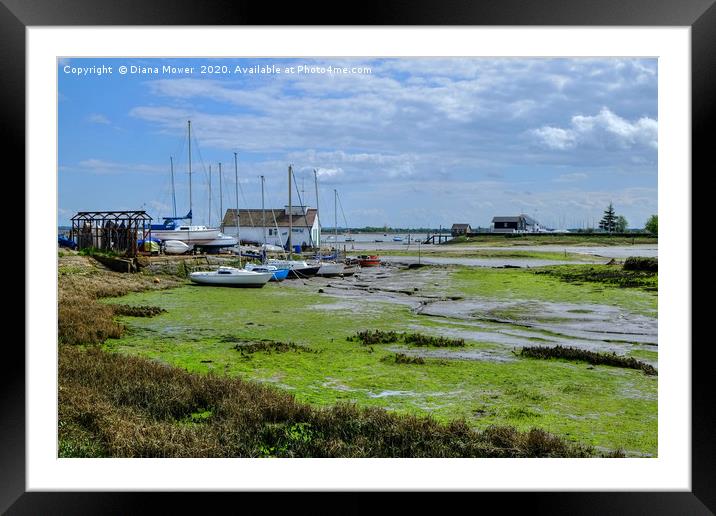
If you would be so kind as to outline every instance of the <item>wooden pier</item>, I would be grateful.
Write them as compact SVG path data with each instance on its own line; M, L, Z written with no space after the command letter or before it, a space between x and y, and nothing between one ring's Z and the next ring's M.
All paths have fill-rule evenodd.
M451 234L439 233L435 233L437 234L428 235L423 244L440 244L448 241L453 238Z

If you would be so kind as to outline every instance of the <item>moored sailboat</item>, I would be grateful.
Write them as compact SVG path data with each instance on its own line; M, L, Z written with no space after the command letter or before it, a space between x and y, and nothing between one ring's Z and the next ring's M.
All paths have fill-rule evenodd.
M257 272L225 266L221 266L217 271L198 271L190 273L189 278L192 282L202 285L227 286L255 288L261 288L273 277L273 272Z
M192 204L192 172L191 139L191 121L188 121L188 160L189 182L189 212L183 217L177 217L175 212L173 217L164 217L162 224L151 225L151 236L165 242L174 240L184 242L190 248L198 247L215 249L234 246L237 241L232 237L223 235L219 228L212 228L202 225L193 225ZM177 221L189 220L189 224L183 224L177 225ZM171 163L172 171L172 190L174 176L172 159Z

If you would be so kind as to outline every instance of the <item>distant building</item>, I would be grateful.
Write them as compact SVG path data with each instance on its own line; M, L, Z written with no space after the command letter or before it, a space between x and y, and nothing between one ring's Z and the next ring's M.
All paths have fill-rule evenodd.
M274 209L268 208L263 211L259 209L239 209L239 222L240 240L244 242L263 243L265 234L266 243L282 247L286 246L288 242L289 216L288 205L283 208ZM311 246L320 247L320 227L317 209L300 206L292 206L292 245ZM232 236L237 236L236 209L227 209L223 221L223 233Z
M535 232L540 232L540 224L534 219L525 214L521 214L517 216L497 216L492 218L491 231L495 233Z
M458 236L465 235L472 232L471 226L468 224L453 224L451 231L452 236Z

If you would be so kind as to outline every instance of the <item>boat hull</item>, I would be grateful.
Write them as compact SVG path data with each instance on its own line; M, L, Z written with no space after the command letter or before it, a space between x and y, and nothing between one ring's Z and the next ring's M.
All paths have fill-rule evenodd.
M179 240L165 240L164 243L164 253L167 254L178 255L183 254L189 251L192 248L184 242Z
M345 269L345 265L341 263L322 263L317 273L318 276L329 277L334 277L342 275Z
M358 262L361 267L378 267L381 265L380 258L374 254L369 256L362 256L358 257Z
M320 268L320 266L308 266L310 267L296 268L290 268L288 274L288 278L295 279L300 279L308 277L315 276Z
M258 272L244 271L237 269L231 272L223 273L219 271L208 271L192 272L189 276L190 280L195 283L201 285L238 287L249 288L262 288L271 278L273 273L269 272L262 273Z
M289 271L288 269L279 269L275 271L274 270L272 277L270 281L282 281L288 277Z
M185 242L188 246L209 244L214 241L220 238L220 230L208 228L207 229L197 230L182 230L178 229L170 230L161 230L153 229L151 232L151 236L164 241L169 240L176 240Z
M267 266L249 264L244 269L256 272L269 272L273 275L270 280L275 282L282 281L287 278L289 272L288 268L284 269L280 269L274 266L269 265Z

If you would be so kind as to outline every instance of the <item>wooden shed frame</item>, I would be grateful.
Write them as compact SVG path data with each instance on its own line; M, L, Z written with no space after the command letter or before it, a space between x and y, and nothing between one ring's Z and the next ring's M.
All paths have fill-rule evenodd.
M72 226L70 238L77 243L78 249L91 248L118 253L130 257L137 257L138 247L138 240L151 237L151 224L152 218L144 211L99 211L97 212L79 212L71 218Z

